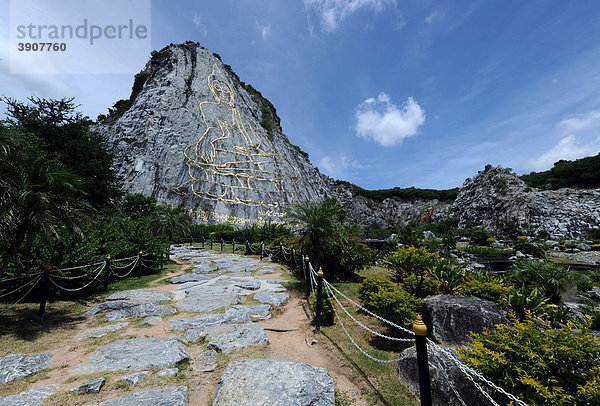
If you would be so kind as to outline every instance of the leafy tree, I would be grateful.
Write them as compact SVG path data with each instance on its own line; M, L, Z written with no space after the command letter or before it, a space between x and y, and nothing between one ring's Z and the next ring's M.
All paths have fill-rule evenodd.
M518 285L523 284L529 288L537 288L542 295L554 303L559 303L561 295L569 286L574 281L575 275L572 270L559 264L548 261L542 262L537 261L519 260L512 266L510 278Z
M308 202L294 205L287 213L287 219L296 229L302 236L302 243L309 254L316 271L319 269L324 251L324 246L329 240L342 239L341 228L341 223L345 217L346 213L342 206L339 205L335 199L326 199L322 201Z
M26 102L21 102L14 99L6 98L0 99L6 104L8 118L5 123L8 129L14 130L19 129L24 133L35 138L48 161L54 161L81 178L81 187L85 192L85 198L97 208L106 206L115 202L121 193L115 172L112 168L113 156L109 151L106 139L99 135L91 133L89 127L93 122L78 112L72 98L67 98L56 100L32 97Z
M121 209L123 214L134 220L144 217L153 215L155 213L157 200L154 197L148 196L139 193L137 194L127 194L124 198L121 204Z

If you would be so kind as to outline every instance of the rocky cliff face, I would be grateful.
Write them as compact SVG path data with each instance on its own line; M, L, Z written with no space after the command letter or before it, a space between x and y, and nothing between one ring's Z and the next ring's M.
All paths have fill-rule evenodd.
M552 239L565 238L583 239L587 237L592 229L597 229L600 225L600 190L579 190L566 188L558 190L541 190L530 188L513 173L505 168L487 166L484 171L480 171L474 178L467 179L462 186L457 197L450 210L450 215L459 220L459 226L475 225L483 228L495 235L502 236L515 231L530 235L546 232Z
M119 118L113 117L92 129L106 136L113 147L117 157L115 165L124 182L126 192L150 194L161 203L186 206L200 222L232 222L238 225L264 220L280 221L286 209L291 203L321 198L327 194L325 179L288 140L282 133L278 118L272 105L250 86L246 85L216 56L194 42L180 45L172 45L153 55L143 71L136 75L130 106Z

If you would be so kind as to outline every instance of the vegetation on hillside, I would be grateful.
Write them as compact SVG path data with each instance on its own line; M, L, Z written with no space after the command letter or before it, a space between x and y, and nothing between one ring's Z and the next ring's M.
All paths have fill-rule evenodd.
M458 194L458 188L440 190L432 189L421 189L412 187L406 188L395 187L397 188L374 190L367 190L360 187L349 182L340 180L336 180L336 184L344 185L350 188L355 194L380 201L390 197L399 200L413 200L417 199L430 200L438 200L442 202L453 202Z
M521 179L526 182L528 186L544 189L552 189L554 190L566 187L575 188L596 188L600 187L600 154L593 156L575 160L574 161L560 160L549 170L541 172L533 172L521 176Z

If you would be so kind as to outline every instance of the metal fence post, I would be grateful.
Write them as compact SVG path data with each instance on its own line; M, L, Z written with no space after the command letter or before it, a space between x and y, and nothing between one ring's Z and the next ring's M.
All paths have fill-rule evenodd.
M213 240L211 237L210 242L210 248L212 251L213 247Z
M107 255L105 263L106 263L105 270L104 288L104 292L107 293L108 293L108 287L110 276L111 271L110 267L111 259L110 253L109 255Z
M223 249L224 241L225 240L221 239L220 246L220 250L222 253Z
M416 319L413 324L413 330L416 336L415 336L417 359L419 382L420 401L422 406L432 406L430 379L426 339L427 333L427 328L420 315L417 315Z
M232 242L232 253L235 253L236 245L236 243L235 238Z
M292 253L291 268L292 272L295 272L296 258L295 249L292 249Z
M162 251L160 254L160 271L163 271L164 267L163 257L164 253Z
M201 245L204 249L205 243L205 237L202 237L202 243L201 244L203 245Z
M39 316L40 321L43 321L45 312L46 303L48 298L49 288L49 279L51 267L49 261L44 268L42 279L42 290L40 299Z
M245 255L249 255L251 254L250 247L248 240L246 240L245 247Z
M138 255L136 267L137 278L138 280L141 279L141 258L143 254L143 252L144 251L140 250Z
M320 267L316 275L318 276L317 281L317 295L316 299L317 301L316 308L315 329L315 333L320 333L320 317L322 309L321 310L322 304L322 293L323 275L323 271Z
M264 251L264 242L261 241L260 246L260 259L262 262Z
M306 285L306 298L308 299L310 296L310 285L311 287L310 280L311 276L310 275L310 269L309 264L310 264L308 255L306 255L304 259L304 273Z

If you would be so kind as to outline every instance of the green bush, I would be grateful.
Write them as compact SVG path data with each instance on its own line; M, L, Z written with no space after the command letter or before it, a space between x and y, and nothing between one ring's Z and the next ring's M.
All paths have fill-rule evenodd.
M548 304L549 299L540 294L536 288L529 290L524 283L519 289L513 287L508 294L505 303L518 319L523 320L530 316L539 316L548 312L551 305Z
M509 249L503 249L484 246L477 246L469 245L465 247L464 246L463 251L475 255L509 255L513 252Z
M542 259L546 257L546 253L545 249L534 244L526 241L519 241L513 246L514 252L519 251L524 254L528 254L538 258Z
M330 240L323 244L323 255L321 258L321 266L329 280L343 280L351 278L359 271L365 267L374 263L376 256L376 252L364 244L359 242L357 238L353 236L346 235L343 240Z
M598 360L600 356L600 342L590 335L587 330L573 331L571 326L553 330L541 330L531 319L509 325L497 325L494 330L487 330L480 334L471 334L471 345L457 349L461 358L478 371L509 392L515 395L528 404L543 405L600 405L600 376L598 372Z
M500 303L507 298L510 291L510 287L499 281L481 281L477 279L469 279L467 282L463 283L460 290L463 295L477 297L495 302Z
M416 316L417 311L421 304L421 300L415 297L409 293L397 287L387 280L382 278L366 278L358 287L359 296L364 307L372 311L382 317L397 324L402 324L409 320L413 320Z
M440 259L430 270L430 275L438 282L440 294L453 294L457 292L464 280L465 275L463 270L460 266L455 266L449 261L445 259Z
M439 283L435 279L428 275L424 275L420 277L414 275L410 275L404 279L402 286L404 290L420 298L424 298L424 297L437 294L439 290Z
M577 290L580 292L586 292L592 289L594 285L592 279L586 276L581 278L576 281Z
M575 276L574 272L568 268L561 265L548 261L545 262L524 260L519 260L512 266L510 278L517 286L524 284L529 288L537 288L540 294L547 298L554 303L559 303L561 294L574 282Z
M391 267L398 281L402 281L404 277L412 274L421 275L430 270L439 260L439 255L436 253L431 253L426 249L410 246L408 247L401 247L392 254L385 257L384 263Z
M488 238L492 238L491 237L490 233L480 228L476 227L471 227L463 231L463 234L470 239L473 244L480 245L486 245Z
M325 289L323 289L321 301L321 306L320 321L321 325L333 325L335 320L334 308L332 307L335 305L332 301L327 295ZM317 304L316 291L309 297L309 305L312 312L316 315L316 306ZM313 322L316 320L314 317Z

